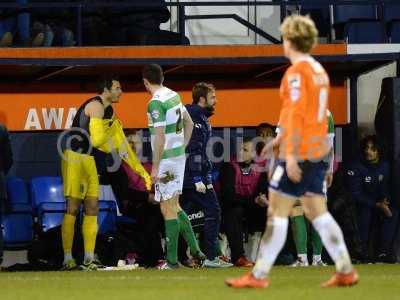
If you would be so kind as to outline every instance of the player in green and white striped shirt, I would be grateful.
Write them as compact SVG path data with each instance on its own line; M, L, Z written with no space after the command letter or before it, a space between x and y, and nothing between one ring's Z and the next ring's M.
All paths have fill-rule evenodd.
M335 134L334 121L332 113L328 110L327 109L328 127L328 137L331 150L330 149L329 158L329 168L326 177L327 189L331 186L333 179L334 158L334 140Z
M144 84L147 90L152 96L147 108L148 124L151 135L151 142L153 155L151 176L155 187L155 200L160 202L160 208L165 221L166 235L166 244L167 260L158 266L159 269L173 269L178 266L177 253L177 249L179 233L181 232L189 246L192 256L199 261L206 259L204 255L200 250L189 220L186 214L179 205L179 196L182 192L186 159L185 152L185 148L190 140L193 128L193 123L190 116L181 102L180 96L169 88L162 86L164 78L162 68L158 65L152 64L144 67L142 74Z

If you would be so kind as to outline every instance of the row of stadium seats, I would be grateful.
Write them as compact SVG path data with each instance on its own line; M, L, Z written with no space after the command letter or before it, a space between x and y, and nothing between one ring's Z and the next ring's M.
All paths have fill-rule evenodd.
M331 25L336 29L337 36L342 36L349 43L383 43L387 41L394 43L400 43L400 4L387 4L382 6L376 5L337 5L333 7L333 13L331 18L331 12L326 0L310 0L308 4L300 6L300 14L310 14L317 24L323 35L329 33Z
M63 185L60 177L37 177L32 179L28 185L24 180L16 177L12 177L7 179L7 190L10 206L3 215L2 220L2 228L4 236L4 240L6 248L22 248L28 246L34 238L35 233L38 234L44 233L61 225L66 208L66 202L63 193ZM99 228L98 235L112 234L116 231L117 215L117 207L114 195L110 186L101 186L100 194L98 222ZM81 221L83 216L82 211L77 220Z

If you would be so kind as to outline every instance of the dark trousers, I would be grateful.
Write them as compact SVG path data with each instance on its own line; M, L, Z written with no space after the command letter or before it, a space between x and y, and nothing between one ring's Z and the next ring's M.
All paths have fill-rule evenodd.
M236 262L241 256L244 256L243 240L245 229L250 233L259 232L263 232L266 224L267 209L255 204L254 199L242 199L238 198L228 203L224 203L223 208L223 227L228 240L229 246L231 250L231 256L232 262Z
M203 234L205 246L205 254L209 260L213 260L217 255L217 245L218 235L220 227L221 217L221 211L220 206L215 193L213 189L207 191L205 194L197 192L195 189L184 189L181 199L181 206L188 214L187 207L190 202L196 203L195 204L200 207L204 214L204 223Z
M368 254L369 250L369 244L372 239L371 232L373 231L377 233L373 228L378 228L378 232L377 239L375 244L379 246L373 251L381 253L390 254L393 252L392 247L396 232L399 216L399 211L395 208L391 207L391 209L393 216L389 218L385 216L377 209L359 205L357 208L358 222L358 227L363 250L364 254Z

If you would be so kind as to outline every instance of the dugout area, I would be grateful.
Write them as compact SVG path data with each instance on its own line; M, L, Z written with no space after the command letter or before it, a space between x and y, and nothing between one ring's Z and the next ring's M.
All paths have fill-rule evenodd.
M217 88L218 105L215 116L210 120L215 128L229 127L233 128L244 127L246 131L263 122L277 123L281 104L279 98L279 83L289 63L283 56L283 51L281 45L242 45L238 46L166 46L120 47L36 48L0 48L0 121L5 123L12 133L12 141L16 163L11 172L12 175L28 179L32 176L59 176L59 163L56 151L56 142L59 132L70 125L77 107L87 99L95 94L95 81L100 75L114 73L120 75L123 91L121 102L114 107L125 128L146 128L146 106L149 96L144 89L141 78L141 68L148 63L157 63L162 65L166 74L165 84L180 93L185 103L191 103L191 88L197 81L206 81L214 83ZM330 100L330 108L334 116L336 124L343 129L343 158L350 157L357 149L357 79L360 75L392 62L400 60L399 48L394 45L380 45L376 49L371 45L324 44L316 47L313 54L326 68L332 81L332 90Z

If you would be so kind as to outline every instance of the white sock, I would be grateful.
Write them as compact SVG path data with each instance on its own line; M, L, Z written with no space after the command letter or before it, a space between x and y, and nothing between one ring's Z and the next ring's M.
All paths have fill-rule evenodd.
M344 241L343 234L340 228L329 212L327 212L322 215L314 219L312 223L313 223L314 227L319 234L323 243L325 247L332 259L335 263L337 271L341 273L350 273L353 269L350 257L346 246Z
M288 218L277 217L273 217L272 224L268 224L268 225L264 234L261 241L259 251L258 258L252 272L255 277L259 279L266 278L272 267L276 259L284 245L286 240L288 227Z
M308 259L307 254L298 254L298 258L300 258L302 262L308 262Z
M72 254L70 253L65 253L64 256L64 263L68 263L66 262L73 260Z
M313 260L314 262L318 262L322 260L321 255L313 255Z

